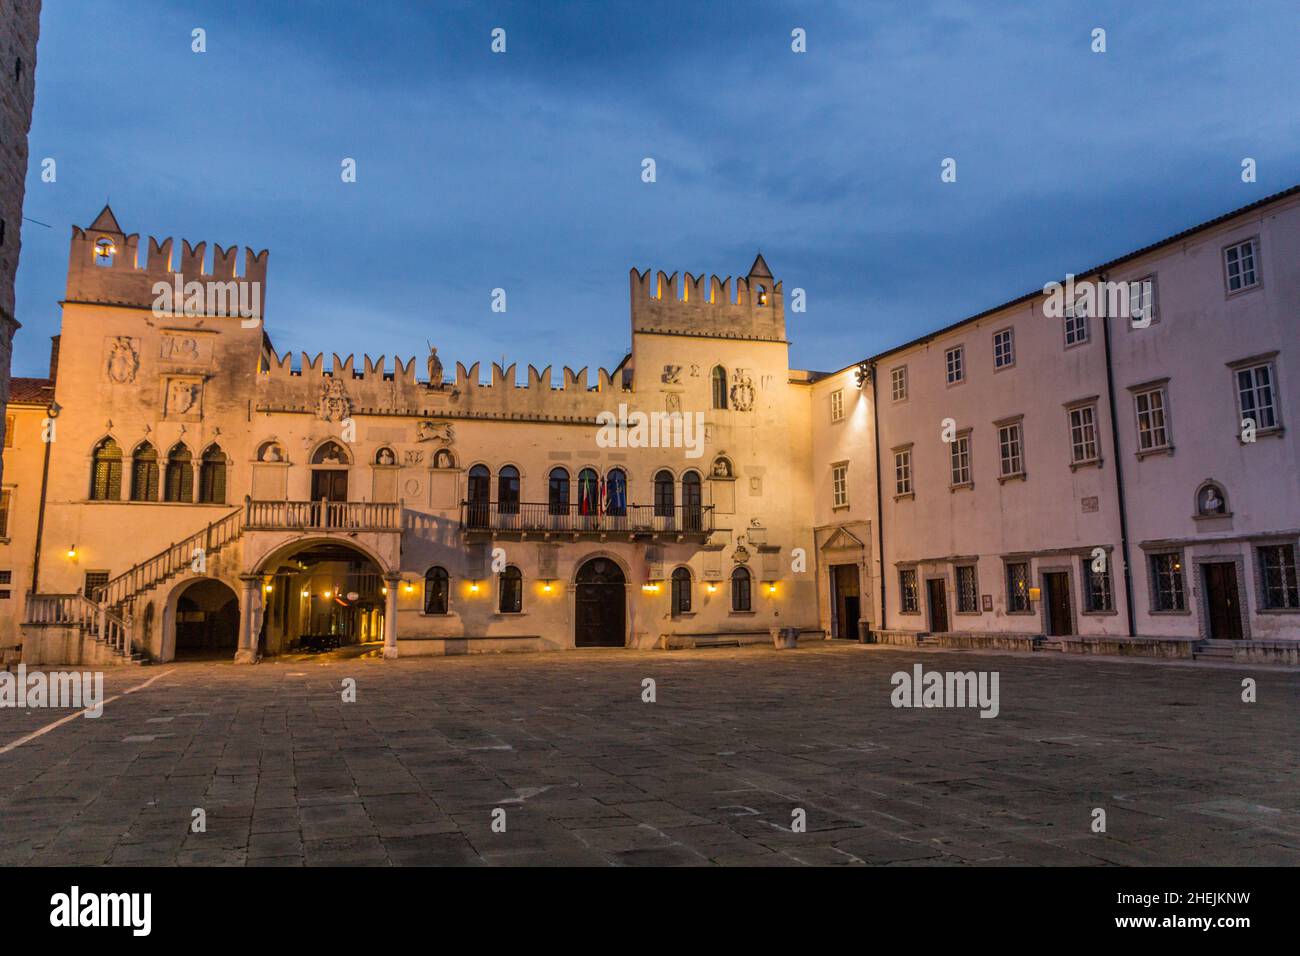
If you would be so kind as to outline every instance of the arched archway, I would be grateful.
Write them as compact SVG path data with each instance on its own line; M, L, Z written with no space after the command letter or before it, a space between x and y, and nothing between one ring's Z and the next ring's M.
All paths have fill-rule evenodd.
M218 658L227 659L233 657L238 644L240 613L238 597L233 589L222 581L211 578L200 578L183 585L175 599L175 609L172 615L174 633L172 658L177 660Z
M254 620L258 652L269 655L332 650L340 647L382 644L388 593L383 567L374 555L354 544L333 540L302 541L298 546L278 549L260 562L257 573L261 612Z
M575 591L575 647L623 647L626 642L626 578L618 564L610 558L594 557L584 563L577 573Z

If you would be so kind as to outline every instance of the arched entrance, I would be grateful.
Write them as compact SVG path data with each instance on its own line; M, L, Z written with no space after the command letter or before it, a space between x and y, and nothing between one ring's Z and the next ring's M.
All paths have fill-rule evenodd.
M377 648L382 644L387 589L380 569L368 554L341 542L322 542L273 558L261 570L262 611L257 641L260 653L270 655L331 650L342 647L371 644Z
M239 624L239 602L236 593L226 584L218 580L205 578L192 582L181 591L176 601L174 658L179 660L216 658L229 659L234 653L238 644ZM152 604L144 617L151 627L152 621Z
M576 577L575 616L575 646L580 647L621 647L625 645L625 622L626 582L623 572L614 560L598 557L587 561L580 569Z

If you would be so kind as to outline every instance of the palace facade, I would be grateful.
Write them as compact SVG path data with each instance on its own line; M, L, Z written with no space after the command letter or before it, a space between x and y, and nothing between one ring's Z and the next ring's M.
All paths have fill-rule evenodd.
M1292 189L1075 276L1075 287L1114 282L1134 290L1131 316L1075 300L1057 317L1040 291L829 374L789 368L783 290L760 255L740 279L631 271L632 350L609 370L444 366L434 350L424 360L279 354L262 319L268 253L149 239L147 251L105 208L90 226L73 229L66 294L48 379L15 379L0 542L0 645L30 663L111 662L218 654L239 659L366 644L388 657L587 646L674 647L766 641L779 628L791 636L1096 652L1296 659L1300 630L1296 561L1300 535L1300 471L1290 417L1300 413L1295 357L1300 326L1300 190ZM641 416L663 427L614 429Z

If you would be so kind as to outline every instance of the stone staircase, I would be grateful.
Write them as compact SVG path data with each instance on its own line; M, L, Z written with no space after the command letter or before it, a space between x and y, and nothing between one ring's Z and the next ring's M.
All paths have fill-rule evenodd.
M58 627L78 630L94 639L96 649L111 663L149 663L147 648L138 649L134 641L133 627L135 603L143 595L179 574L202 567L224 548L241 537L247 507L240 507L179 542L136 564L95 591L91 597L83 594L33 594L28 596L24 627Z
M1237 641L1208 639L1195 644L1193 651L1193 659L1223 662L1230 662L1235 661Z

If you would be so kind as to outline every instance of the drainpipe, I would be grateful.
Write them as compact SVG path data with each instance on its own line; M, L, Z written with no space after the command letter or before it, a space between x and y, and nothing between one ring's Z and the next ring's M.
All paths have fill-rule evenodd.
M1135 636L1135 616L1132 595L1132 585L1126 505L1116 410L1114 377L1110 331L1110 315L1102 315L1102 321L1112 444L1116 476L1116 484L1120 523L1123 566L1123 582L1129 636ZM1099 274L1098 278L1102 282L1108 281L1106 274Z
M877 394L877 368L875 360L867 362L871 378L873 423L873 440L875 456L876 472L878 560L879 566L878 584L879 582L881 616L877 630L883 630L887 625L886 583L884 571L884 551L883 508L879 420Z
M30 593L34 595L38 592L38 583L40 568L41 548L46 507L46 501L51 452L53 441L46 441L44 451L38 510L38 522L36 530ZM52 422L57 418L58 412L56 405L52 404L47 409L47 415Z

